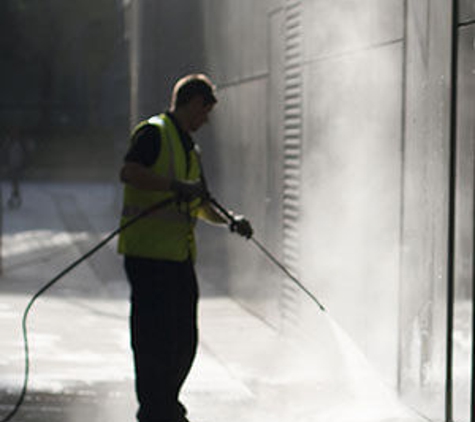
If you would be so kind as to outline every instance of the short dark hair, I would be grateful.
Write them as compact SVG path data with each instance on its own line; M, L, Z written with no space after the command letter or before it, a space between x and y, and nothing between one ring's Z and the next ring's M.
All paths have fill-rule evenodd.
M216 88L208 77L203 74L190 74L178 80L174 87L172 96L171 105L173 109L184 105L190 102L194 97L198 96L202 97L205 105L215 104L217 102L216 93Z

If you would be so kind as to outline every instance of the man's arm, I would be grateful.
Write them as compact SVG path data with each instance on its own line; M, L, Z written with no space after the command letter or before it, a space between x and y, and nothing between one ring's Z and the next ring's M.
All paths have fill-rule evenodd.
M241 215L236 215L232 212L228 210L227 212L231 218L231 222L226 215L210 202L204 202L200 207L198 213L199 218L211 224L223 225L227 225L232 232L236 232L242 236L247 238L251 238L253 234L253 228L249 221Z
M229 224L228 220L219 210L214 207L212 203L208 202L204 202L200 207L198 211L198 218L199 218L209 223L214 224L220 225Z
M184 181L173 179L158 175L149 168L141 164L134 162L125 162L120 173L120 180L124 183L128 184L138 189L148 191L170 191L175 193L178 197L185 201L204 196L205 191L201 181Z

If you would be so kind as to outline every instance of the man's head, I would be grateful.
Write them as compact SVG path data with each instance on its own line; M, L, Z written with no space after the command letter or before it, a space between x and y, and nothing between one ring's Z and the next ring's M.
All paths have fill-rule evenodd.
M208 77L202 74L191 74L180 79L175 85L172 96L170 109L176 116L182 125L184 130L193 132L199 129L208 119L208 115L217 101L216 95L216 89Z

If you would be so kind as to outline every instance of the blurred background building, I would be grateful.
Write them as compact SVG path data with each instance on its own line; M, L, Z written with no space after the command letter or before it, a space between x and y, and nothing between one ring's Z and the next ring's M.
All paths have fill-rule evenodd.
M475 104L475 1L459 0L457 16L453 16L452 3L441 0L239 0L160 1L155 0L56 2L17 2L3 1L0 28L2 35L0 121L3 134L15 128L36 141L36 149L25 176L39 181L53 179L116 181L117 169L126 147L128 129L143 118L165 109L175 79L189 72L204 71L218 84L219 102L209 126L198 135L211 187L222 203L249 216L259 237L324 303L335 320L348 332L387 383L397 389L405 401L426 416L441 421L452 411L457 422L470 420L473 296L473 221ZM213 230L202 228L201 265L206 276L225 284L226 292L283 333L311 341L317 309L294 285L258 256L256 250L232 237L212 242ZM451 291L456 299L452 310Z
M121 1L107 0L97 3L85 1L79 4L49 0L38 2L21 2L6 0L2 5L0 30L1 34L0 83L2 95L0 102L0 119L2 143L10 136L19 139L25 144L37 147L30 157L27 176L32 178L49 179L53 178L95 180L112 176L115 165L114 142L128 127L129 96L127 59L128 55L128 42L124 27L123 5ZM94 160L90 159L94 150Z

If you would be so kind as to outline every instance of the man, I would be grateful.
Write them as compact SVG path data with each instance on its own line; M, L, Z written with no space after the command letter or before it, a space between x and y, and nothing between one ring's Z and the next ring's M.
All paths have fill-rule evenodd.
M186 409L179 401L179 392L189 372L196 352L197 340L197 324L196 317L198 290L194 266L196 254L194 234L194 227L197 217L217 224L231 224L232 230L248 238L252 236L252 228L249 222L241 216L236 216L231 223L207 200L207 193L197 148L190 135L208 121L208 117L217 101L214 86L206 76L199 74L186 76L178 81L174 88L169 111L139 124L132 134L130 147L121 171L121 179L124 184L124 205L122 215L123 224L135 215L154 204L172 197L177 198L172 203L147 215L123 231L119 238L119 252L123 254L126 273L131 287L131 338L134 355L137 397L139 402L137 417L140 422L186 422Z

